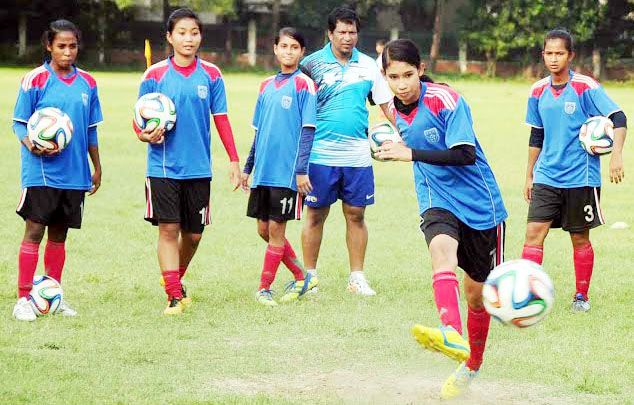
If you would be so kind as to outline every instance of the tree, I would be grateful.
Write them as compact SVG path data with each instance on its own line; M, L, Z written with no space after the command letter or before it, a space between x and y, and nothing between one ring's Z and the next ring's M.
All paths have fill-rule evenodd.
M432 72L435 70L437 57L438 58L443 27L444 12L445 6L445 0L435 0L435 15L433 29L433 33L432 42L430 50L430 67Z

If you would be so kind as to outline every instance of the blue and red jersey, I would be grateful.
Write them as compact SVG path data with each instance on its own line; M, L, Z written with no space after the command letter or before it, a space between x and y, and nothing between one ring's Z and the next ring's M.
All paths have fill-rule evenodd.
M56 107L68 115L73 123L73 131L71 143L57 155L49 156L35 156L23 144L21 150L21 161L22 165L21 178L22 187L45 186L64 189L88 190L93 186L88 158L88 146L98 146L96 126L103 120L98 94L96 81L90 74L73 66L72 73L67 76L58 76L47 63L34 69L25 75L21 83L13 114L14 132L21 141L27 134L27 122L34 112L45 107Z
M268 78L261 83L253 119L252 125L256 131L255 159L252 188L260 185L296 189L296 168L300 153L300 142L303 127L316 127L316 88L315 83L298 69L289 76L280 74Z
M398 129L406 145L413 149L438 150L450 149L459 145L473 145L476 150L476 161L474 165L456 166L440 166L417 161L413 163L415 185L421 215L430 208L441 208L449 211L471 228L478 230L490 229L505 220L507 215L496 180L475 135L470 109L465 100L449 87L437 84L421 82L421 92L417 107L409 115L393 110Z
M180 67L174 64L171 57L153 65L144 73L139 92L139 97L147 93L158 92L168 96L175 104L177 118L174 128L166 133L162 144L148 144L147 161L147 177L154 177L178 179L207 178L212 177L211 162L210 113L215 116L227 114L227 104L223 78L218 67L197 57L189 67Z
M556 90L552 86L551 76L542 79L533 84L529 97L526 116L526 123L533 127L544 129L544 142L533 172L533 182L559 188L590 187L599 187L601 183L600 166L600 157L587 154L579 144L578 135L581 127L586 120L593 116L608 116L622 109L611 99L597 81L590 77L570 71L570 80L563 89Z

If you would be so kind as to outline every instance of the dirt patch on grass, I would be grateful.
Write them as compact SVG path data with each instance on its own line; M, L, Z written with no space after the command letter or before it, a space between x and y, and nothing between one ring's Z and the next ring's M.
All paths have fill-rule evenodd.
M598 400L598 396L586 395L571 395L558 390L554 387L506 382L493 382L486 380L476 380L466 396L450 401L440 399L439 393L445 377L434 378L419 372L407 371L398 374L391 370L376 370L364 372L341 369L337 369L323 374L312 369L300 375L290 376L276 375L258 376L252 379L228 378L211 380L208 388L216 392L239 394L249 396L261 394L281 395L292 400L296 399L305 402L360 404L419 404L516 405L574 404L581 400L586 401Z

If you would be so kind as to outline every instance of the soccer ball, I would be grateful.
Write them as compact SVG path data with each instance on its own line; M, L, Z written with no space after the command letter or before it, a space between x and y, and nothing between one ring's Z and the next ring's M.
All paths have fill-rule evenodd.
M507 325L513 325L521 328L534 325L546 316L552 308L554 297L554 288L551 279L541 266L529 260L520 259L505 262L492 270L484 284L482 292L484 305L488 313L501 322Z
M72 138L73 129L73 125L70 117L59 109L54 107L45 107L34 112L29 119L27 123L27 130L29 139L34 146L40 150L48 150L52 151L61 150L68 146Z
M388 122L382 122L375 125L369 129L368 134L368 140L370 145L370 149L372 157L376 159L374 154L381 145L385 143L396 142L402 142L402 139L392 124Z
M135 129L139 132L145 129L152 131L156 128L163 128L168 132L175 126L176 116L175 105L171 99L162 93L148 93L139 98L135 104L134 109L134 117L133 122Z
M63 291L59 283L54 278L44 275L43 276L35 277L33 281L33 286L30 292L29 299L34 311L38 316L56 313L60 306L62 299Z
M588 153L592 155L603 155L611 153L613 146L613 123L609 118L602 116L596 116L588 119L581 127L579 134L579 140L582 148Z

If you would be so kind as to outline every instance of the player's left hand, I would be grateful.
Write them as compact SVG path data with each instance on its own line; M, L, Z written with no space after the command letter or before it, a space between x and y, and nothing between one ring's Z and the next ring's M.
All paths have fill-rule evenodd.
M100 170L95 170L95 171L92 177L92 185L90 190L87 195L91 195L95 194L100 187L101 181L101 170L99 169Z
M249 185L248 180L250 176L250 174L246 173L243 172L241 175L241 186L242 190L246 193L248 193L250 189L249 190Z
M412 150L406 146L403 142L391 142L389 143L385 143L378 148L377 152L375 152L374 156L379 159L384 160L394 160L403 161L407 162L412 161Z
M303 195L308 195L312 190L312 185L309 179L309 175L297 175L296 178L297 187L297 191Z
M621 152L614 152L613 150L610 160L609 168L610 170L610 182L617 183L621 182L624 178L623 158Z
M239 166L239 162L235 161L236 162L230 162L230 164L229 177L233 192L234 191L236 190L240 187L241 183L241 171Z

